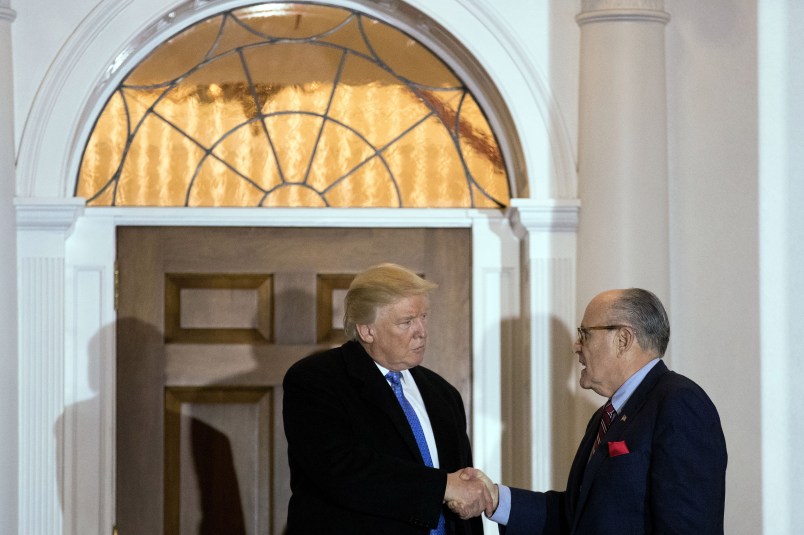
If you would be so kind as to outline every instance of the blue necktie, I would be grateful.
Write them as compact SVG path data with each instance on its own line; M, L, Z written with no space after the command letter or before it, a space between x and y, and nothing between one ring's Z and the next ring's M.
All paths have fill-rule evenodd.
M389 371L385 376L390 383L398 401L400 404L412 430L417 444L423 459L426 466L433 467L432 459L430 453L421 424L413 408L405 397L403 393L401 382L401 372ZM443 513L439 516L439 522L437 527L430 531L431 535L443 535L446 533L445 526L445 519Z

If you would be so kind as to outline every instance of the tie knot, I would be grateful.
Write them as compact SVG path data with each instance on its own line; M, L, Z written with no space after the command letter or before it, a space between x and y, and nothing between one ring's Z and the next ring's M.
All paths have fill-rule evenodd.
M611 422L613 419L616 413L616 411L613 406L612 402L609 400L605 406L604 409L604 418L608 421L606 422Z
M402 375L401 372L393 371L389 371L386 375L387 380L394 386L401 386L401 379Z

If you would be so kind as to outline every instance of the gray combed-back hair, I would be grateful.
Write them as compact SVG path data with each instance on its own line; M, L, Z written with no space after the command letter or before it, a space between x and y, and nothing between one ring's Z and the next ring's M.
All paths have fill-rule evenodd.
M636 338L641 348L647 351L656 351L659 357L663 356L668 345L670 334L670 328L668 316L663 305L657 296L648 290L636 288L622 290L621 294L612 305L612 311L617 315L617 320L632 326L636 333Z

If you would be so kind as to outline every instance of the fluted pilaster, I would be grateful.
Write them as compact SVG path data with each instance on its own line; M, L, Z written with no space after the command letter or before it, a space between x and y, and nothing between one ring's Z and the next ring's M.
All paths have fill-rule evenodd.
M515 480L516 484L538 489L560 488L569 469L569 458L565 453L575 449L568 441L567 422L571 417L569 393L563 385L572 362L571 346L575 315L576 235L579 207L576 201L537 201L526 199L513 199L509 214L512 227L523 243L522 310L528 326L523 355L527 356L512 364L511 404L519 409L512 411L513 425L529 430L530 443L517 443L513 451L525 449L532 457L515 459L520 465L519 470L529 473L528 480Z
M9 533L30 534L62 533L62 510L59 498L63 478L59 468L63 463L64 430L61 423L65 405L64 389L65 321L65 242L76 219L83 209L83 201L76 199L36 201L19 199L15 202L19 242L19 345L17 366L19 395L18 410L19 447L18 480L18 530Z

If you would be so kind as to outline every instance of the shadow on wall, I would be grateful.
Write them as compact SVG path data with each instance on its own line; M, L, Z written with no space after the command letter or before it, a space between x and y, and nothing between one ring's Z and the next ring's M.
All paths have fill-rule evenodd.
M552 454L550 459L552 476L551 489L563 489L574 457L587 420L577 415L591 415L599 407L579 393L579 366L577 357L574 353L575 327L567 325L554 316L551 320L550 334L554 342L549 364L551 392L550 406L551 414L549 422ZM505 320L501 331L511 336L503 336L502 388L503 394L503 423L501 449L503 457L502 482L522 488L532 488L531 480L533 457L531 453L533 448L530 410L534 386L531 382L530 350L526 347L516 347L516 338L512 333L525 332L525 325L530 322L529 318ZM543 491L549 489L532 489Z
M79 442L94 436L99 437L101 425L101 405L100 394L101 360L105 341L114 340L114 325L107 325L100 330L90 339L87 349L87 371L86 382L81 389L88 398L67 406L55 423L53 429L56 442L56 458L59 498L62 511L98 511L97 497L87 493L71 492L69 490L82 488L81 479L85 472L81 467L88 462L94 462L97 466L97 459L92 455L87 458L86 449L81 447ZM65 474L65 456L70 456L74 461L76 468L75 473ZM66 430L76 430L69 438L65 434ZM86 473L95 474L97 467L88 469ZM90 449L98 448L99 444Z
M576 327L567 325L553 317L551 324L552 334L558 342L556 346L557 354L553 356L551 370L551 383L553 387L553 396L552 403L555 408L551 423L551 433L553 438L552 461L553 469L552 488L564 490L568 475L580 441L584 434L586 423L599 406L580 393L581 388L579 384L581 366L574 351L574 343L576 339Z
M163 386L149 383L154 371L163 372L161 359L149 358L149 350L163 341L162 332L148 324L134 318L121 318L118 323L106 326L92 337L87 348L87 382L84 389L91 397L68 406L55 423L57 473L60 504L68 519L83 512L98 511L100 496L79 491L95 485L82 483L82 477L96 477L98 459L95 454L102 445L89 443L95 437L100 439L102 409L100 395L101 362L118 328L126 332L127 337L139 340L143 349L136 365L144 374L125 374L124 380L118 372L118 394L128 405L124 412L133 419L117 429L118 450L121 440L126 448L133 442L147 443L126 456L129 462L115 467L118 481L116 517L145 516L154 525L162 526L162 482L164 467L162 451L164 396ZM193 532L199 535L246 535L247 531L239 484L229 436L196 417L185 415L182 427L192 457L183 462L184 468L193 467L192 479L198 483L198 495L189 499L196 502L197 527ZM154 488L158 496L148 504L131 503L124 495L139 496L154 494ZM64 456L70 456L72 469L69 474L65 469Z
M117 324L118 345L129 344L137 349L126 352L136 362L122 362L118 349L117 376L118 407L117 440L118 479L116 511L120 533L161 531L164 523L166 534L190 533L201 535L281 534L286 532L287 502L290 494L285 439L281 422L281 380L265 379L279 375L273 363L255 348L248 357L248 362L236 362L237 373L223 374L197 385L165 386L164 334L161 329L135 318L121 318ZM292 291L283 293L282 299L293 302L303 300ZM308 353L300 350L299 359ZM166 525L162 515L169 517Z

